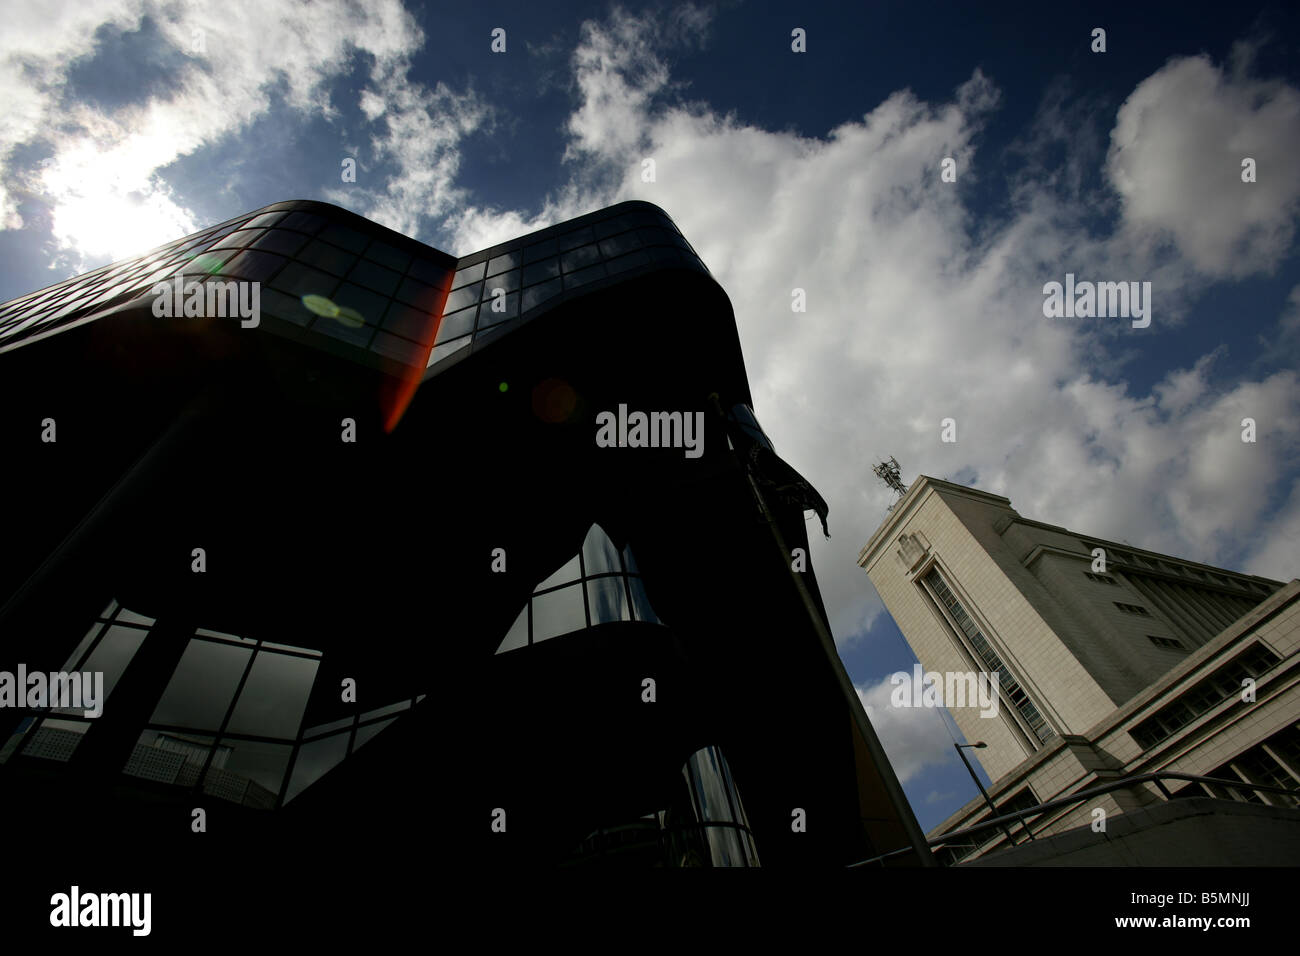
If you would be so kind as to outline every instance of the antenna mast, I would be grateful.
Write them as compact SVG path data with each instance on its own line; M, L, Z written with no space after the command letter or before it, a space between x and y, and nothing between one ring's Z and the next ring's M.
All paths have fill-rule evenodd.
M901 480L901 469L895 457L891 456L885 461L873 466L873 472L901 498L907 492L907 487ZM889 510L892 510L892 503Z

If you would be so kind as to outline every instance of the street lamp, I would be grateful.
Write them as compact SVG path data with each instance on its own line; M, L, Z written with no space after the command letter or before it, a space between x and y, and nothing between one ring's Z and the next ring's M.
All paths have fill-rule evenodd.
M990 810L991 818L995 818L999 814L988 793L964 753L963 748L983 749L987 747L986 742L980 741L973 744L958 744L954 742L954 746L971 776L977 785ZM1013 837L1008 827L1004 823L1001 827L1010 846L1016 845Z

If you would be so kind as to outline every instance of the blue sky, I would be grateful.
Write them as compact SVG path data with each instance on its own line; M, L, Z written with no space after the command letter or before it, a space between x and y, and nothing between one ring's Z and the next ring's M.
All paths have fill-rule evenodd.
M813 555L842 654L927 830L975 794L939 712L886 708L889 674L915 661L855 559L891 500L869 465L893 453L909 482L919 473L952 478L1007 496L1023 515L1157 550L1289 581L1300 568L1300 264L1294 236L1300 201L1300 13L1288 4L1001 4L997 5L716 3L655 5L480 3L463 12L448 4L86 1L11 8L0 41L0 300L18 295L282 198L331 200L457 255L629 197L654 201L672 215L732 298L759 416L781 452L830 502L831 541L815 540ZM1093 281L1152 281L1152 325L1142 330L1119 318L1046 319L1041 286L1069 272ZM941 443L939 421L957 418L958 442ZM1240 442L1241 418L1257 420L1258 442ZM791 289L806 289L808 312L791 313ZM1092 28L1106 29L1106 53L1090 51ZM1257 182L1241 182L1242 158L1256 159ZM956 160L956 183L940 180L943 158ZM807 53L791 51L793 28L805 29ZM345 158L357 161L357 182L340 180ZM643 159L656 160L655 182L641 181ZM505 53L490 50L496 27L506 30Z

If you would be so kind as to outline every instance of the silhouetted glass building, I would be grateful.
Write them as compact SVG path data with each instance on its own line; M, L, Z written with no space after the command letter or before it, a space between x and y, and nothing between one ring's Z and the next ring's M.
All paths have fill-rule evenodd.
M0 673L102 673L102 713L30 695L0 710L0 800L33 852L74 838L88 852L185 868L248 865L246 850L289 870L393 852L450 865L841 865L923 840L831 645L814 575L795 551L807 548L806 510L825 518L825 503L776 453L754 417L730 301L665 214L647 203L627 202L458 259L330 205L298 200L277 204L0 306L0 399L7 512L0 572Z

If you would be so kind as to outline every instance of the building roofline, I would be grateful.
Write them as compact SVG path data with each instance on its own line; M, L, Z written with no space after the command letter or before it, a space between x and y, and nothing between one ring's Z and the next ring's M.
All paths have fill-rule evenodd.
M966 497L981 499L1010 508L1010 500L999 495L925 475L918 475L906 492L893 506L889 514L860 551L857 564L864 569L870 557L891 535L894 528L903 522L904 516L912 512L922 499L925 490L943 490Z

